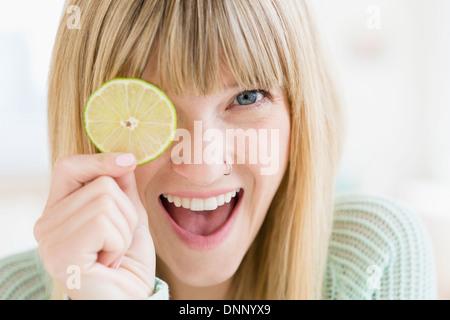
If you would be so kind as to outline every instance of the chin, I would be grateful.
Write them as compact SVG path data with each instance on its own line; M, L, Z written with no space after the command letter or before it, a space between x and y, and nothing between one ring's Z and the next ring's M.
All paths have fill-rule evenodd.
M197 287L205 287L218 285L231 279L238 269L242 259L239 259L235 256L222 256L222 259L217 259L217 257L211 257L211 259L205 259L200 263L197 261L189 261L171 266L170 269L174 276L187 285Z

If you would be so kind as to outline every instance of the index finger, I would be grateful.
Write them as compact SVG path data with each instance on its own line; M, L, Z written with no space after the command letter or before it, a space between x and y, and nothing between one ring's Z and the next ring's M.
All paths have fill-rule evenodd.
M89 154L69 156L65 156L58 158L54 165L50 191L47 202L47 206L51 207L73 192L82 187L87 183L101 176L109 176L113 178L118 178L127 174L135 169L137 162L135 156L129 153L101 153L97 154Z

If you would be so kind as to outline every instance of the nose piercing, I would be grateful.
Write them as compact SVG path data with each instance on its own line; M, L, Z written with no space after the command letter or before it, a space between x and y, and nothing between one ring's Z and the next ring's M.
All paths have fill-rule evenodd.
M227 163L227 161L225 161L226 170L227 171L223 174L227 176L231 174L232 172L232 167L231 163Z

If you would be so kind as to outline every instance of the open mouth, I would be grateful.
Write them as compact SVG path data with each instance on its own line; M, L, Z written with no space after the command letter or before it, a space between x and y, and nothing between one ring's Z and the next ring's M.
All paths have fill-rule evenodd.
M160 195L161 203L168 214L177 225L182 229L192 234L203 236L209 236L217 231L228 222L233 214L235 208L242 197L243 193L243 189L238 189L208 198L196 198L180 197L169 194L164 194Z

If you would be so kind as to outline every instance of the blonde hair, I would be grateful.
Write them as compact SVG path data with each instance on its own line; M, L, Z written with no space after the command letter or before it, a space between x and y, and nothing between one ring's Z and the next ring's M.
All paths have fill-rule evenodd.
M342 123L340 105L320 43L310 7L305 1L267 0L226 0L222 1L182 0L165 1L153 0L104 0L100 1L74 0L65 4L78 6L81 11L80 29L69 29L66 24L67 15L62 17L55 44L49 80L48 103L48 119L52 164L59 156L97 152L84 133L82 115L84 105L91 93L105 81L118 77L131 77L140 78L149 61L156 63L157 69L155 74L162 89L170 88L176 92L188 91L201 95L220 90L220 72L225 66L241 87L255 86L268 88L281 85L286 91L291 105L291 139L289 165L268 212L264 224L233 278L231 297L237 299L320 299L333 213L333 192L336 172L341 151ZM60 298L62 290L53 289L53 298Z

